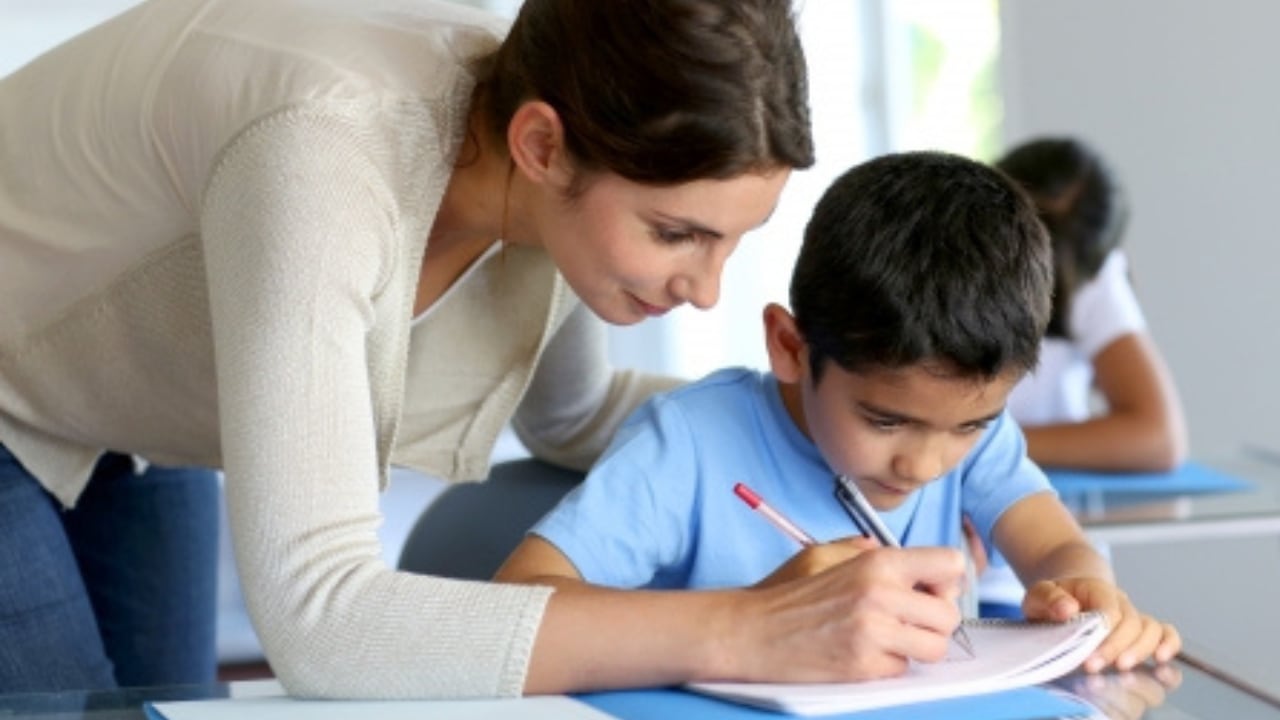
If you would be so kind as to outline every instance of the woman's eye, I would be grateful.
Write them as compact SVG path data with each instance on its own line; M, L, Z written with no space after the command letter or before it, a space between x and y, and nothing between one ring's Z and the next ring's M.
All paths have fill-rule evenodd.
M656 237L662 242L668 244L680 244L695 241L698 237L695 232L687 230L683 230L663 228L657 228L654 232Z

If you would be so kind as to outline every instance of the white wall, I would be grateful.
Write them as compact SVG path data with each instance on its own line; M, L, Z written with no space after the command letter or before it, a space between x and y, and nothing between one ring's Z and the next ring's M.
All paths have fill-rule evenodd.
M1157 340L1171 366L1187 409L1193 455L1210 458L1236 453L1244 442L1280 447L1274 415L1280 406L1280 326L1275 317L1280 298L1280 226L1275 209L1280 201L1280 94L1275 76L1274 29L1280 25L1280 4L1250 0L1006 0L1002 5L1002 70L1006 111L1006 139L1012 142L1043 132L1077 133L1094 142L1122 175L1135 207L1128 239L1137 288ZM1179 625L1189 649L1261 687L1280 688L1280 669L1272 658L1276 629L1274 608L1280 593L1280 565L1274 536L1116 548L1113 553L1119 579L1141 607Z
M1076 133L1092 141L1110 158L1130 191L1134 212L1127 240L1138 290L1155 337L1169 361L1186 406L1193 455L1220 455L1248 442L1280 446L1274 414L1280 406L1280 325L1275 317L1280 298L1280 230L1276 210L1280 180L1280 93L1275 75L1275 28L1280 26L1280 4L1247 0L1071 0L1008 0L1002 4L1002 77L1006 107L1006 140L1013 142L1044 132Z
M53 2L41 2L37 0L0 0L0 77L6 75L39 54L90 26L103 21L136 4L138 0L57 0Z

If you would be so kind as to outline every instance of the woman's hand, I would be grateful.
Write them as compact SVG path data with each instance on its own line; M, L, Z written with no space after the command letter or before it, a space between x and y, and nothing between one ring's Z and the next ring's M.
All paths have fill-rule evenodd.
M962 553L948 547L862 549L854 542L843 544L852 556L814 574L761 587L691 591L641 591L604 588L583 583L571 569L545 565L504 568L506 579L554 586L536 640L524 690L528 695L678 684L693 681L748 681L767 682L856 681L902 674L909 660L936 661L946 656L952 632L961 619L956 602L965 571Z
M961 620L956 601L964 575L964 561L960 552L947 548L866 548L858 539L829 544L829 549L799 554L761 585L747 592L745 613L731 639L736 664L726 675L736 679L780 682L857 681L901 675L911 660L931 662L945 658L952 632ZM816 574L785 582L780 577L787 572L804 572L842 554L847 554Z
M855 536L826 543L808 546L800 550L772 573L753 587L760 588L772 587L789 581L813 576L859 555L864 551L880 547L875 540L859 536Z
M1083 611L1095 610L1104 613L1111 631L1101 645L1084 663L1085 670L1092 673L1100 672L1109 666L1125 671L1153 658L1161 664L1170 661L1181 648L1180 635L1173 626L1138 611L1123 591L1110 582L1099 578L1083 577L1038 582L1028 589L1022 608L1028 620L1064 621Z

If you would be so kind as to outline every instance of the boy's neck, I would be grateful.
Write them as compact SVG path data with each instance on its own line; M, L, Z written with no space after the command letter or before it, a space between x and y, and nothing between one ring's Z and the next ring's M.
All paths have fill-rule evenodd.
M802 393L799 384L778 381L777 385L782 403L792 421L804 436L812 440L805 419Z

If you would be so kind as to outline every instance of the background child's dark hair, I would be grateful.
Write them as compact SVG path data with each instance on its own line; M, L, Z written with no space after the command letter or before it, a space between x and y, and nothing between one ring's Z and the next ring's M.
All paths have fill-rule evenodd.
M1078 288L1096 275L1107 257L1120 244L1128 216L1128 204L1114 176L1100 156L1082 141L1072 138L1040 138L1018 145L997 162L997 166L1018 183L1030 194L1050 235L1054 252L1055 278L1054 304L1047 334L1056 337L1069 337L1069 319L1072 300Z
M477 95L486 112L486 131L501 139L515 110L527 99L541 99L555 108L565 128L566 144L578 166L571 194L581 188L581 174L604 170L644 184L667 185L703 178L721 179L777 167L806 168L814 163L805 62L789 0L525 0Z
M1049 240L1029 198L998 170L965 158L934 151L887 155L856 166L834 182L820 200L808 224L791 283L791 308L809 349L812 375L817 382L827 358L849 371L862 372L931 363L949 374L990 379L1010 369L1033 369L1050 310L1052 272Z

